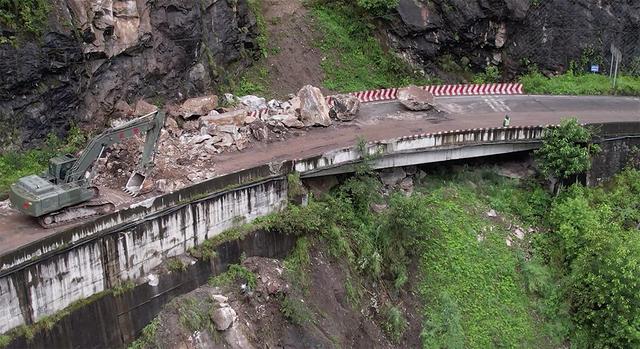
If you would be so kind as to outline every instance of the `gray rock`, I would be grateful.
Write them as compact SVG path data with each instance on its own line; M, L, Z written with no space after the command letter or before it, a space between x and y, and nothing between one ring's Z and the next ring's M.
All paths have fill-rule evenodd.
M299 120L296 118L289 118L284 120L283 119L282 124L285 126L289 128L295 128L300 129L305 127L304 123Z
M199 121L202 126L217 125L217 126L224 125L230 125L241 126L244 124L247 117L247 111L243 109L237 109L239 110L230 111L225 113L219 114L217 112L211 113L205 116L200 118Z
M140 116L149 114L154 112L158 110L156 106L149 103L144 100L141 99L136 102L135 106L134 115L136 116Z
M297 96L299 97L301 103L300 112L300 118L305 126L329 126L332 122L329 113L329 107L324 97L319 89L307 84L299 91Z
M435 108L435 97L429 92L423 89L416 86L410 86L399 90L397 95L398 101L410 110L419 111L429 110Z
M259 110L264 109L267 107L266 100L263 98L251 95L247 95L239 98L239 102L246 107L250 112Z
M388 169L384 169L379 172L379 176L383 184L388 187L393 187L395 186L406 177L406 173L403 169L399 167Z
M217 107L218 103L218 97L214 95L205 96L192 98L186 100L180 107L178 111L179 115L186 119L191 118L195 116L203 116L207 115Z
M217 131L218 131L234 135L238 134L238 127L234 125L221 125L217 127Z
M222 307L212 311L210 317L216 327L216 329L220 331L224 331L231 327L235 320L236 320L237 316L236 312L230 307Z
M350 121L354 120L357 116L360 106L360 101L356 96L342 94L340 95L333 96L334 105L331 111L332 116L341 121Z
M219 303L227 303L228 301L228 297L221 295L218 295L216 294L211 296L211 298L215 301Z

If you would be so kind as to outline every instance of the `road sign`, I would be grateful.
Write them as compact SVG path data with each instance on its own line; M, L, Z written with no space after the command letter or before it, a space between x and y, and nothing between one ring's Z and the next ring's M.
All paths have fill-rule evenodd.
M595 64L591 65L591 72L594 73L599 73L600 69L599 65Z
M622 59L622 54L620 50L612 43L611 45L611 49L610 49L612 56L610 72L610 77L614 78L613 79L613 88L615 89L616 85L619 66L620 63Z

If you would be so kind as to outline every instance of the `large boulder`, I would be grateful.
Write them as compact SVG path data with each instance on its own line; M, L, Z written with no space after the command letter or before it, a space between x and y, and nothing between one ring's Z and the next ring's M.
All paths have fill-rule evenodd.
M329 113L330 109L324 97L319 89L310 85L306 85L299 91L297 96L300 100L300 118L305 126L313 126L317 125L322 126L329 126L332 122Z
M218 97L215 95L206 96L191 98L186 100L181 106L178 112L184 119L188 119L195 116L203 116L208 114L218 106Z
M233 324L237 317L235 310L227 306L216 309L212 311L210 316L217 330L221 331L225 331Z
M158 107L149 103L142 99L141 99L136 102L134 110L134 115L136 116L140 116L149 114L154 112L158 110Z
M360 100L356 97L351 95L341 94L332 97L334 104L333 108L331 110L331 116L341 121L351 121L355 119L359 110L360 106Z
M433 94L419 87L413 85L399 90L397 95L398 101L402 104L407 108L411 110L418 111L429 110L435 107L435 98Z
M263 98L251 95L247 95L239 98L239 102L244 106L245 106L247 110L251 112L267 108L267 104L265 98Z
M247 111L243 109L236 110L220 114L216 113L211 113L199 119L200 127L211 126L230 125L241 126L244 124L247 117Z

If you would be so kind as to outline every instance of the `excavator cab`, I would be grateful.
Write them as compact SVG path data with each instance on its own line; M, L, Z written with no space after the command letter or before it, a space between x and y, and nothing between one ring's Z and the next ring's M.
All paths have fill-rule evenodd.
M55 180L55 185L63 182L69 171L77 161L77 158L67 154L62 156L55 157L49 160L49 165L48 172L49 176Z

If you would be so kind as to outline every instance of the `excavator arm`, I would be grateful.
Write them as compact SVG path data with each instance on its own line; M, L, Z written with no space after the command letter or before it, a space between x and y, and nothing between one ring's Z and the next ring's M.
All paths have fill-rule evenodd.
M118 127L106 130L98 136L92 139L73 166L67 173L64 179L66 183L74 182L83 179L91 180L92 175L89 170L93 164L102 154L106 148L114 144L119 143L145 132L146 138L141 160L136 171L132 177L137 175L144 177L152 165L158 139L165 120L165 111L157 111L128 122Z

